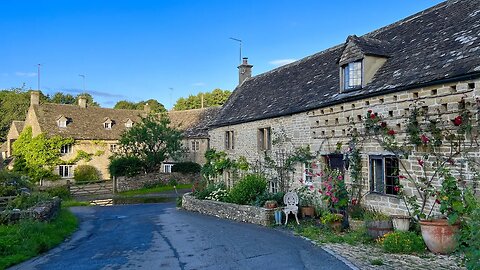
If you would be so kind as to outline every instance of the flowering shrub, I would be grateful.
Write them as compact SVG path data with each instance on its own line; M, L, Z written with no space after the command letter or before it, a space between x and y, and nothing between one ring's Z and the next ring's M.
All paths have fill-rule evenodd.
M422 237L418 235L414 232L393 232L385 235L377 239L376 242L381 245L386 252L395 253L420 253L425 251L425 245Z
M228 194L227 190L221 187L218 188L210 192L211 193L204 198L208 200L219 201L226 201L227 197L228 199Z
M314 206L314 203L316 199L315 196L315 189L313 185L305 185L297 189L296 190L296 191L299 197L299 205L305 207L310 206Z
M322 199L326 201L328 207L338 209L344 208L348 206L348 194L344 180L343 176L339 170L326 170L321 174L322 182L320 191L322 194Z

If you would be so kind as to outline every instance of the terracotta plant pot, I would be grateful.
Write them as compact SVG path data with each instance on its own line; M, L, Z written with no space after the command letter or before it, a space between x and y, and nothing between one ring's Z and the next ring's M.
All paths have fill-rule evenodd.
M277 202L273 201L267 201L265 204L265 208L270 209L278 208L277 207Z
M342 228L342 221L334 221L329 224L329 226L333 231L337 232L341 232Z
M459 224L449 225L447 219L438 219L436 220L428 221L426 220L420 221L421 231L423 239L426 245L431 252L435 253L444 254L448 254L454 251L457 245L457 241L455 235L459 230Z
M392 221L394 229L398 231L408 231L410 226L410 218L409 216L395 215L394 215L390 217L392 217Z
M382 220L382 221L375 220L373 221L365 221L365 225L367 230L367 235L375 239L383 236L388 233L393 231L393 225L391 220L386 221Z
M314 217L315 210L314 207L310 206L306 206L308 207L301 207L301 210L302 218L306 217L304 216Z

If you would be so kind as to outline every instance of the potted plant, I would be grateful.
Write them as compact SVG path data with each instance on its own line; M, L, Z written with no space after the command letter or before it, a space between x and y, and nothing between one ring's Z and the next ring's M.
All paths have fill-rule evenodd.
M410 216L402 215L392 215L391 217L394 229L397 231L409 231L410 225Z
M342 225L343 215L341 214L335 213L331 213L327 211L325 211L322 215L321 219L320 219L322 223L328 226L333 230L337 232L340 232L342 229Z
M277 208L277 201L275 200L267 200L265 203L264 207L268 209L273 209Z
M314 217L315 212L314 203L314 187L305 185L298 189L297 188L297 193L299 197L299 203L302 217L304 218L305 216Z
M373 208L371 208L365 212L364 217L365 226L367 230L367 235L375 239L384 236L384 235L393 231L393 226L391 218L387 215Z

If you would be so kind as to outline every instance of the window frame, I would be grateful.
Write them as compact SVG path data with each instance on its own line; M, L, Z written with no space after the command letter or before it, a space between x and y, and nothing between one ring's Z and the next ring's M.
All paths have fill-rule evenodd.
M74 173L74 165L58 165L58 174L59 174L61 178L73 178ZM67 171L67 173L65 176L65 171ZM68 170L65 170L66 169Z
M199 152L200 149L199 145L200 145L199 141L195 140L192 140L190 144L190 148L191 152Z
M175 163L166 163L162 164L162 172L165 173L172 173L172 168L174 164Z
M306 162L308 163L303 163L303 184L307 186L312 186L313 184L313 167L311 162Z
M112 123L110 122L104 122L104 129L112 129Z
M110 152L114 153L118 150L117 145L118 144L109 144L109 148Z
M378 194L387 195L397 196L399 192L395 190L395 186L399 186L399 160L393 155L369 155L369 161L368 165L369 173L369 178L370 192ZM374 169L375 164L381 165L381 183L378 183L378 179L375 168ZM387 172L390 170L395 170L396 172L391 173ZM395 164L388 166L388 165L389 162L393 162Z
M71 153L72 153L73 145L71 144L64 144L66 145L62 145L60 151L61 155L65 155Z
M272 140L271 131L271 127L264 127L258 129L257 138L257 146L260 151L266 151L271 150L272 146Z
M342 66L341 70L342 78L343 89L341 90L348 91L352 91L357 90L362 88L364 77L363 63L363 59L359 60L348 63ZM350 85L350 81L352 77L351 75L359 75L359 78L354 78L358 76L356 76L351 80L356 81L358 80L358 84L356 84ZM358 69L354 69L356 65L360 65ZM355 74L357 70L359 70L359 74Z
M227 130L229 131L225 131L225 149L228 150L234 150L234 146L235 134L233 130Z

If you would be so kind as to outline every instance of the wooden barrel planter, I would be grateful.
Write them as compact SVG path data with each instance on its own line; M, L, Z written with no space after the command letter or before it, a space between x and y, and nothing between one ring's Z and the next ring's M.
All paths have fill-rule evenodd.
M387 220L389 221L365 221L365 225L367 230L367 235L375 239L383 236L388 233L393 232L393 225L391 220Z

